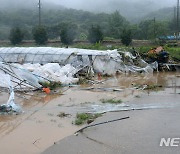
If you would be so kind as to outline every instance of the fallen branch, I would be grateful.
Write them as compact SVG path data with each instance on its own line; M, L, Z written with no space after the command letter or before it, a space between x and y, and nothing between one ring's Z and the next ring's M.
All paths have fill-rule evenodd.
M39 140L41 140L41 138L40 138L36 140L32 143L34 144Z
M76 133L83 132L83 130L88 128L96 126L105 124L114 122L127 119L131 117L125 117L123 118L117 119L103 122L95 124L89 125L85 127L82 128L74 133L76 135L78 134Z

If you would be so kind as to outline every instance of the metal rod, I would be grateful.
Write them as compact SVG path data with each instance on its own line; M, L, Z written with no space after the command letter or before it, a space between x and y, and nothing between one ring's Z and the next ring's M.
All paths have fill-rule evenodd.
M85 129L96 126L105 124L114 122L127 119L130 118L129 116L127 117L121 118L113 120L102 122L95 124L89 125L83 128L82 128L76 132L75 133L75 134L81 132Z

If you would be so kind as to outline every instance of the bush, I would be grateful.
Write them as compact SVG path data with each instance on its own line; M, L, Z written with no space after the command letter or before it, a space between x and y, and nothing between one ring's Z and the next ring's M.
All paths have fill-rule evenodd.
M13 45L20 44L22 42L24 35L20 28L16 27L18 28L12 28L10 32L10 38L9 36L10 41Z
M60 25L61 29L60 33L61 41L62 43L68 45L72 44L76 36L77 32L77 25L69 23L63 23Z
M36 43L40 45L46 44L48 39L47 32L45 28L46 27L40 26L38 26L34 28L33 31L33 37Z
M92 43L98 43L103 41L103 32L102 32L100 27L98 26L95 27L93 26L89 29L88 40Z
M132 40L132 35L131 30L124 29L121 36L121 40L122 44L127 45L125 46L129 46L131 44Z

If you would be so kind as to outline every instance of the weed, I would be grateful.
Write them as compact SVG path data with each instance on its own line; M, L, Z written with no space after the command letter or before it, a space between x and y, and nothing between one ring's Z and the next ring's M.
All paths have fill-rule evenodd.
M60 112L57 116L61 118L67 117L71 116L71 114L67 114L64 112Z
M40 82L41 85L45 88L51 88L49 89L53 90L57 88L62 86L60 82Z
M100 101L103 103L118 104L122 103L122 100L118 100L110 99L101 99Z
M159 90L159 88L162 88L162 85L147 85L147 87L143 90Z
M75 125L81 125L87 123L88 124L92 122L97 118L103 115L101 114L97 114L83 113L77 113L75 123Z

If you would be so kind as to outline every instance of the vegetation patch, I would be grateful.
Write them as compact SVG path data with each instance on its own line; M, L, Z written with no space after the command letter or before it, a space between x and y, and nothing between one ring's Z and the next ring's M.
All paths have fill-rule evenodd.
M71 114L67 114L64 112L60 112L57 116L61 118L73 116Z
M136 85L132 85L137 89L150 90L152 90L150 91L157 90L155 91L162 89L163 86L161 85L146 85L138 84L134 84Z
M160 85L147 85L147 87L143 90L159 90L164 86Z
M88 84L89 82L87 78L83 77L79 77L79 80L77 84L81 85L84 84Z
M40 82L41 85L45 88L51 88L49 89L53 90L57 88L62 86L63 85L59 82L55 82L49 81L51 82Z
M118 99L120 100L108 99L101 99L100 101L103 103L117 104L121 104L122 102L122 100Z
M76 125L81 125L87 123L87 124L91 123L97 118L103 115L98 113L97 114L85 113L77 113L75 122L73 123Z

